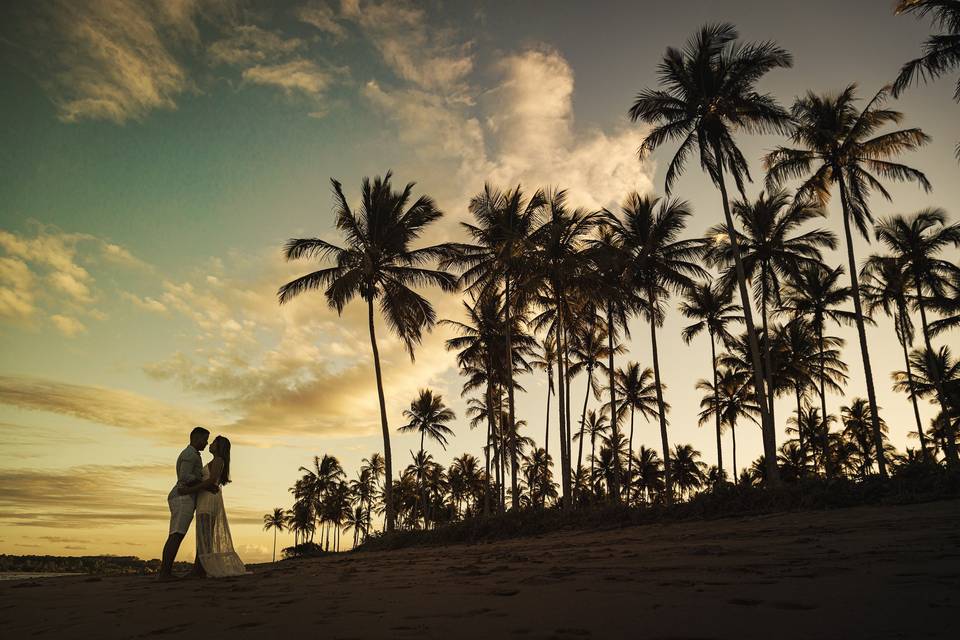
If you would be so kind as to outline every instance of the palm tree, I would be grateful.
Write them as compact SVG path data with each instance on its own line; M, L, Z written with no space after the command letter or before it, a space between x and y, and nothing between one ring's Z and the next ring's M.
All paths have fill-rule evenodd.
M587 435L590 439L591 451L589 458L591 463L589 477L593 479L595 471L596 440L598 436L603 436L610 428L607 415L603 413L597 413L594 409L587 412L585 424L584 425L585 429L574 435L574 440L580 440Z
M932 338L948 331L960 328L960 273L947 284L945 293L931 301L931 307L941 315L941 319L930 321L929 330Z
M557 499L557 485L553 482L551 469L554 462L544 448L537 448L524 458L522 469L530 495L531 504L541 507L544 507L548 499Z
M821 418L827 420L829 416L826 407L826 392L827 388L840 390L838 384L839 380L828 371L827 362L836 351L843 344L842 340L824 335L827 319L836 323L849 323L857 321L854 313L837 307L851 298L851 288L839 286L839 280L843 273L843 268L839 266L834 269L819 264L806 264L790 277L785 287L784 299L780 310L790 313L794 316L807 319L812 330L816 333L819 350L818 359L818 374Z
M624 400L618 408L617 422L621 421L629 409L630 417L630 429L627 449L629 453L628 462L626 494L626 503L630 503L633 473L633 458L634 418L637 411L648 421L652 418L658 417L659 408L654 380L654 371L648 367L641 370L639 363L635 362L628 362L626 368L617 369L616 378L619 396ZM669 411L670 405L664 402L664 408Z
M533 368L547 373L547 400L545 416L545 428L544 449L548 454L549 448L550 401L555 392L554 379L554 369L557 359L556 344L552 336L548 336L542 342L538 353L529 361L529 365Z
M863 236L867 238L867 224L873 220L868 201L871 191L876 190L887 199L892 199L878 178L917 182L928 192L932 187L922 172L893 160L902 153L916 149L930 140L918 127L876 134L885 125L901 122L902 113L882 107L889 89L882 88L863 109L858 111L856 104L856 85L850 85L838 95L818 95L811 92L795 101L792 110L794 126L789 138L798 148L778 147L765 157L768 186L775 187L792 178L805 178L795 194L798 199L815 198L823 208L829 203L832 185L837 185L840 196L853 301L875 440L880 449L882 436L864 323L851 228L851 220ZM880 477L887 477L883 455L878 457Z
M274 530L274 538L272 562L276 561L275 553L276 551L276 536L278 531L284 531L288 523L287 516L282 508L276 507L271 514L263 515L264 531Z
M424 453L425 439L428 435L445 450L448 443L447 438L453 435L453 431L446 424L456 418L455 413L444 404L442 396L436 395L429 389L420 390L418 398L412 401L408 410L404 410L403 416L410 421L397 430L401 432L417 432L421 435L420 446L420 455ZM418 481L424 491L424 478L419 476ZM426 526L427 511L422 514Z
M384 471L385 465L383 457L379 452L374 452L368 458L364 458L361 462L360 473L365 474L370 484L367 495L366 521L368 524L368 533L372 523L371 515L373 508L373 504L377 498L376 491L384 476ZM380 493L384 493L383 489Z
M831 231L820 229L798 233L799 228L814 218L825 216L825 212L809 202L793 199L783 190L777 189L769 193L761 192L755 201L743 199L733 203L733 213L742 228L738 240L741 260L746 277L754 286L753 296L760 304L763 333L764 358L770 418L775 421L771 374L773 370L769 348L769 308L780 302L781 280L805 265L821 263L822 257L821 248L836 248L836 238ZM724 225L716 225L707 231L708 260L726 268L720 281L731 290L736 282L729 234Z
M787 130L789 117L772 96L757 92L756 84L768 71L792 66L792 55L772 42L737 44L738 33L732 24L705 25L682 51L669 47L659 67L662 90L644 90L637 96L629 114L631 118L656 125L641 147L641 153L651 152L668 140L682 140L667 170L665 181L667 195L682 171L691 152L697 150L702 167L720 191L749 342L755 386L760 397L766 397L762 372L761 355L724 176L729 172L740 193L744 195L744 181L751 179L747 162L734 139L734 134L740 131L751 133L781 133ZM770 481L777 481L775 436L774 425L765 404L761 404L761 423Z
M867 472L872 466L874 456L881 467L880 461L884 459L885 443L882 439L879 448L876 440L872 434L873 418L871 414L872 410L868 402L862 398L854 398L850 405L841 407L841 421L844 427L843 434L845 439L856 448L860 477L866 477ZM880 423L881 432L885 437L887 430L885 423L881 418Z
M899 0L896 9L896 14L911 13L923 18L932 13L934 25L947 32L930 36L924 43L922 56L904 64L893 86L893 96L897 97L918 78L925 81L937 79L960 65L960 3L955 0ZM953 99L960 103L960 78ZM960 160L960 142L954 151Z
M634 483L641 500L652 502L655 496L661 495L663 490L663 480L662 465L656 450L641 445L637 452L636 459L636 471Z
M876 237L890 249L902 262L906 275L915 295L914 300L919 311L925 347L928 352L934 351L930 338L930 331L926 311L925 295L935 299L944 297L951 279L960 277L960 268L953 262L939 258L938 253L947 248L960 246L960 222L948 226L945 210L932 208L923 210L909 217L897 215L880 221L875 228ZM948 410L948 399L942 383L934 378L938 400L944 412Z
M759 404L751 396L750 384L743 379L742 374L730 368L720 367L715 375L716 383L712 384L705 380L699 380L695 388L705 392L700 404L699 424L702 425L714 418L719 420L721 425L729 426L732 434L733 478L737 479L736 440L736 423L743 418L748 418L755 423L754 415L760 412Z
M537 228L545 202L544 193L540 190L527 200L520 187L503 192L486 183L483 191L471 198L469 210L478 224L460 223L467 231L474 243L457 245L457 253L441 264L445 267L456 264L465 268L460 280L468 286L468 290L488 295L503 288L503 311L505 315L505 362L513 362L512 332L514 312L526 306L522 296L527 294L525 284L529 274L529 259L532 248L531 233ZM512 368L507 368L508 420L512 424L515 419L514 375ZM513 507L517 509L518 491L514 485Z
M346 512L343 524L345 529L354 531L353 540L353 548L357 547L360 540L366 537L369 530L370 523L368 514L364 508L358 505L354 508L350 509Z
M589 397L592 391L595 398L599 399L603 387L594 376L594 372L597 368L604 370L608 367L604 361L609 357L608 332L595 312L592 305L587 305L586 310L587 318L572 331L570 354L573 360L565 372L572 379L585 369L587 376L579 432L583 434ZM583 440L581 435L579 443L576 469L582 464ZM619 342L613 346L613 353L619 355L627 350Z
M913 342L914 328L909 312L909 280L902 259L890 256L871 255L861 271L862 284L862 294L868 313L873 313L880 310L893 318L896 336L902 348L906 368L907 392L911 400L923 458L927 456L927 442L923 429L914 387L909 352Z
M942 346L936 352L928 349L911 351L909 362L911 368L909 377L906 371L898 371L893 373L895 390L907 393L914 397L931 398L932 403L939 398L938 389L953 386L960 385L960 360L955 360L949 347ZM945 440L947 461L952 465L960 463L960 458L953 437ZM951 412L946 410L939 412L945 416L955 415Z
M392 460L383 382L374 324L374 305L377 301L389 327L399 336L413 361L415 345L420 343L424 330L430 330L435 323L435 313L429 302L412 289L410 285L433 285L451 293L457 289L457 279L447 271L425 268L424 264L448 258L453 250L450 244L441 244L414 249L410 246L428 226L443 215L430 197L422 196L410 204L414 183L408 183L402 191L393 191L389 170L383 178L363 178L361 203L359 212L351 210L339 182L332 180L337 228L345 234L348 245L342 248L319 238L291 239L284 248L287 261L305 258L332 259L336 266L324 268L300 277L282 286L277 293L282 305L303 292L322 288L329 305L341 315L346 304L359 295L367 304L369 329L377 387L384 448L385 472L386 531L392 531L394 526L391 473Z
M713 387L717 388L717 366L716 343L718 338L722 345L727 345L733 338L728 329L729 323L742 321L741 307L732 303L732 290L724 287L719 281L711 282L704 281L684 291L684 299L680 306L681 313L687 318L696 321L683 329L682 334L684 342L688 344L705 329L710 337ZM717 467L723 470L723 461L721 437L721 412L716 412ZM720 403L715 397L715 406Z
M545 208L542 216L543 222L531 235L533 250L530 261L531 270L530 289L540 291L541 306L545 309L538 319L538 329L550 324L548 332L554 339L558 354L558 409L560 428L560 455L563 493L568 500L572 493L572 438L569 391L570 377L568 373L570 340L576 319L572 311L572 297L576 297L577 284L587 266L583 258L585 242L596 224L596 215L581 208L571 209L567 204L565 190L555 190L545 194Z
M699 240L678 239L692 213L686 201L663 200L633 193L628 196L621 208L622 219L608 212L606 216L617 244L627 256L628 285L636 290L637 297L642 303L639 307L650 325L654 376L663 453L667 499L672 499L670 459L665 403L663 399L656 328L664 323L665 305L671 292L680 293L696 285L694 278L704 278L708 273L694 261L702 257L703 245Z
M684 445L676 445L673 454L674 462L673 462L676 485L680 491L681 497L689 497L691 491L698 489L702 486L705 480L706 464L700 461L701 453L688 444Z
M485 481L483 477L484 473L480 467L477 458L467 452L452 461L448 470L448 479L450 484L451 496L455 503L458 512L462 501L468 501L468 512L475 514L479 506Z

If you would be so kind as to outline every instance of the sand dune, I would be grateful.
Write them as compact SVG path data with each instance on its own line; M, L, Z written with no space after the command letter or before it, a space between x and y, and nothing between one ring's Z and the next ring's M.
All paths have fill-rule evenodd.
M907 506L872 507L566 533L488 544L371 553L256 567L253 575L233 579L158 583L150 577L66 577L0 584L0 624L5 638L48 637L128 638L139 637L273 638L716 638L956 638L960 603L960 500Z

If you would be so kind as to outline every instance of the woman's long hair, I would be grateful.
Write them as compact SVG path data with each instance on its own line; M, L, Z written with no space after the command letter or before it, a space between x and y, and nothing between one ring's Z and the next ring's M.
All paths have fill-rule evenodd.
M231 442L225 437L219 434L214 440L213 444L217 444L217 450L215 455L223 460L223 467L220 475L218 484L222 486L230 482L229 474L230 466L230 462Z

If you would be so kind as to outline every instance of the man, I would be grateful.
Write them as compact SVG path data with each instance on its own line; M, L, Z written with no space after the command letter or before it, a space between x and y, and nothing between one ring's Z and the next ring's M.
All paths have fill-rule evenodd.
M180 453L176 464L177 482L167 497L171 514L169 535L163 549L161 568L159 574L160 581L173 579L172 568L176 555L194 517L197 493L206 490L215 493L219 490L215 485L203 481L203 466L199 452L206 448L209 436L208 430L198 426L191 431L189 445Z

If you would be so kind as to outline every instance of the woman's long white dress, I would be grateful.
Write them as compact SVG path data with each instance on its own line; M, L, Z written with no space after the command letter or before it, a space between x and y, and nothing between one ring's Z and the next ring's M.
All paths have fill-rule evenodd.
M224 506L222 490L216 493L201 491L198 495L196 509L196 528L197 556L207 575L211 577L225 577L246 574L246 568L234 549ZM209 469L207 465L203 469L203 480L209 479Z

